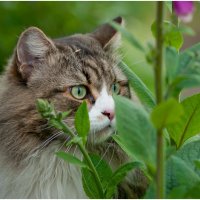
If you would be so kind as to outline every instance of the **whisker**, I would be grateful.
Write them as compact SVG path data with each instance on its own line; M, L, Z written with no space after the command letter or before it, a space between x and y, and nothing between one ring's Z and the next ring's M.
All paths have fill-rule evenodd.
M57 151L60 151L67 142L69 140L70 136L69 135L58 149Z
M109 162L109 166L110 165L114 155L115 150L115 146L111 149L113 149L112 152L111 157Z
M73 155L74 157L77 149L77 146L76 144Z
M106 150L103 155L102 155L100 160L95 167L97 167L103 159L107 153L111 145L109 144L107 148L106 149Z
M41 150L53 140L57 137L61 135L62 134L64 133L62 132L58 132L57 134L53 135L46 140L38 147L36 148L39 149Z

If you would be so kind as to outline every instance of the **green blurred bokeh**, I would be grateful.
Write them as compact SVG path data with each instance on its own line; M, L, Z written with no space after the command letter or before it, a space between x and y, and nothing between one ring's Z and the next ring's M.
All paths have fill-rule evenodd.
M31 26L36 26L43 30L49 37L53 38L60 37L76 33L84 33L92 31L98 26L118 16L122 16L124 18L127 29L135 35L142 43L146 43L148 40L152 40L150 29L150 27L155 17L155 2L92 2L86 2L0 2L0 23L1 27L0 34L0 72L2 72L6 65L7 61L12 54L19 36L22 31ZM152 68L146 64L144 56L132 47L125 41L123 39L122 46L122 50L124 59L130 66L146 83L151 88L153 87L152 76Z
M142 1L134 2L121 2L117 1L107 2L94 2L90 1L86 2L81 1L79 2L44 2L31 1L27 2L0 2L0 61L0 73L4 70L8 60L12 53L16 45L20 33L30 26L35 26L41 29L51 38L55 38L77 33L84 33L93 31L98 26L103 23L107 22L118 16L122 16L125 21L126 27L140 42L146 46L147 42L154 42L150 29L151 25L155 21L156 2L146 2ZM126 40L122 38L122 55L124 60L131 68L147 85L153 91L153 72L152 67L146 63L145 56L130 45ZM200 5L196 3L196 10L193 21L189 24L195 31L197 35L193 37L189 36L184 36L185 42L183 48L190 46L200 40L200 27L198 24L198 20L200 16L200 12L197 12ZM167 16L169 17L169 12L166 11Z

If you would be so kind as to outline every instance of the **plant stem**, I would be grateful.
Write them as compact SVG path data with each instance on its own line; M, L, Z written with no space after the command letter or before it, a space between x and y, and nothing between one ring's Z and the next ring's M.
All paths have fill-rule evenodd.
M157 12L156 21L157 25L156 44L156 51L157 51L155 63L155 71L154 69L155 75L155 86L156 98L157 104L159 104L163 101L162 82L162 78L163 58L163 39L164 41L163 34L163 23L164 7L164 3L163 1L159 1L158 3L157 1ZM156 198L160 199L165 197L164 196L165 192L164 190L165 184L165 178L164 174L165 174L164 164L165 166L164 145L163 130L158 128L157 133L157 168L156 181L157 189Z
M173 6L173 3L172 5L172 14L171 19L173 24L177 27L179 27L179 20L175 12L173 11L175 10Z
M93 176L95 180L98 190L100 198L104 198L103 188L98 174L95 167L92 162L87 152L87 151L81 141L77 143L77 144L85 159L88 164L89 167L93 174ZM65 123L61 121L60 123L62 127L63 132L64 132L70 135L72 138L76 136L66 125Z
M81 151L84 157L93 173L95 179L96 185L97 185L100 197L100 198L104 198L103 188L98 174L95 167L94 166L85 148L81 142L80 141L77 145L79 146L79 148Z
M156 98L157 104L158 104L162 102L162 74L163 56L163 4L165 4L161 1L159 2L157 2L157 17L156 21L157 25L156 42L156 52L155 69L155 86Z

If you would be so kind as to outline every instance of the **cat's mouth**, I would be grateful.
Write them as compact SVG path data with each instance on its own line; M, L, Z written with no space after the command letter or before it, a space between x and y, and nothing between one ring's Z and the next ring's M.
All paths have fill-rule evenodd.
M109 124L105 126L98 130L94 131L90 131L90 133L88 139L88 143L97 144L99 144L109 139L115 132L115 127L113 123L107 123Z

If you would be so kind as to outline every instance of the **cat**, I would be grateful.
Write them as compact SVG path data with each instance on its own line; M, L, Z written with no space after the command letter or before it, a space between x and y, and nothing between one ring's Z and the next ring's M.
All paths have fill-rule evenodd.
M36 100L39 98L46 99L54 104L56 111L63 111L71 110L70 116L66 118L66 122L74 131L74 116L77 109L84 99L87 102L91 127L87 146L90 151L99 154L110 163L114 170L129 159L120 148L109 137L115 133L115 119L114 102L112 94L121 95L129 98L133 97L132 93L129 88L127 79L118 67L118 64L120 60L116 53L116 50L120 40L120 34L107 23L102 25L93 32L85 34L77 34L63 38L53 39L48 38L39 28L31 27L25 30L20 36L12 57L9 62L7 69L1 79L0 104L0 198L88 198L83 189L82 185L80 168L66 162L56 157L55 152L61 150L70 152L79 156L81 155L74 146L69 147L65 147L64 143L70 139L61 132L49 126L46 120L42 119L36 108ZM146 179L139 170L135 170L119 187L116 198L136 198L141 197L144 193L147 183ZM123 22L121 17L118 17L113 20L121 25Z

